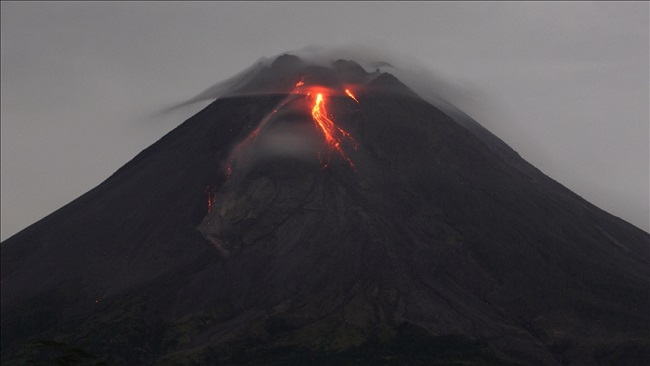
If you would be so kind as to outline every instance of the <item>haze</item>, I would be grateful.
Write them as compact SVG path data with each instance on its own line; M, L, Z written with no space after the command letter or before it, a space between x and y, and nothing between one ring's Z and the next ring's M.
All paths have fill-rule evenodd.
M354 50L358 55L383 55L398 67L409 68L424 79L438 81L444 96L510 145L533 165L597 206L647 231L649 225L649 4L645 2L548 2L507 3L483 2L382 3L208 2L182 3L173 2L101 3L59 2L1 2L1 235L2 241L99 184L138 153L206 105L206 101L164 113L160 111L188 100L220 81L230 78L259 59L286 51L312 49Z

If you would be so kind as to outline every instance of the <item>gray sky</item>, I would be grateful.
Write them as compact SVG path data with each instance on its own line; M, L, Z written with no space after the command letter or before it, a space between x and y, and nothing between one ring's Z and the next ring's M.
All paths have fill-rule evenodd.
M309 46L368 48L392 56L391 60L429 70L456 87L449 90L450 99L548 175L596 205L648 231L649 223L649 3L558 2L382 3L248 3L109 2L105 3L1 2L1 239L7 238L99 184L122 165L201 108L204 104L158 116L160 110L188 99L217 82L226 79L263 57Z

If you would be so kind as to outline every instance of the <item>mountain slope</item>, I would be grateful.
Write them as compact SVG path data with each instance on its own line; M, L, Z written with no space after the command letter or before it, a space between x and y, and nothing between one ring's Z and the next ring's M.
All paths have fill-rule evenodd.
M368 74L352 62L339 61L330 68L310 65L292 56L282 56L237 83L239 97L221 97L133 159L102 184L51 215L2 243L2 362L52 358L78 347L108 364L220 362L239 364L367 363L476 364L592 364L614 362L641 363L648 354L649 298L648 234L586 202L521 159L501 141L453 118L421 99L390 74ZM316 94L325 94L324 110L336 127L319 120Z

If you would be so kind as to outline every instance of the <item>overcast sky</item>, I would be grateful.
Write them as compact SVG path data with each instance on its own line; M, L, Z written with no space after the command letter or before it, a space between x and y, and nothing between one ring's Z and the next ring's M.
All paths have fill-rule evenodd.
M130 159L201 108L197 105L170 113L158 114L166 107L187 100L217 82L226 79L263 57L311 46L367 48L426 69L456 86L449 94L457 104L542 171L601 208L648 231L649 223L649 2L615 3L564 2L374 3L309 3L109 2L105 3L45 2L1 2L1 240L7 238L99 184Z

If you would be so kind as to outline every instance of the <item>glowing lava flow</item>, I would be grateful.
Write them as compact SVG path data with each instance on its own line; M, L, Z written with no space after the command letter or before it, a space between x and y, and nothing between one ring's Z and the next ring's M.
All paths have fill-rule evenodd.
M346 156L341 146L342 139L348 138L354 145L355 149L356 149L358 145L352 136L347 132L336 125L329 116L325 104L325 98L322 93L317 93L314 104L311 111L312 117L317 126L320 128L325 138L327 144L330 148L335 150L347 161L351 168L355 168L354 164L350 158ZM327 163L325 163L325 167L327 167Z
M358 104L359 104L359 102L356 98L351 92L349 89L345 89L345 93L351 98Z
M216 202L217 195L214 189L209 186L204 189L208 196L207 199L207 214L211 213L213 204Z
M275 107L272 112L265 116L263 120L260 123L251 133L240 145L244 145L252 141L256 141L260 132L260 131L264 129L271 118L276 113L295 98L291 95L296 95L301 93L301 88L304 84L302 79L296 83L294 87L290 92L288 96L284 99L277 105Z
M326 161L323 160L319 151L318 158L326 169L329 164L331 151L335 150L349 165L352 169L356 170L355 164L343 151L342 143L347 139L347 146L351 145L354 149L358 149L358 143L349 133L335 124L326 107L327 95L334 95L341 96L341 92L321 86L306 86L302 78L295 85L285 98L273 108L248 135L243 141L239 142L231 152L223 167L224 178L230 180L234 167L236 171L238 161L245 161L251 156L245 152L247 146L254 145L259 136L276 114L288 104L302 98L313 101L311 112L313 122L323 134L328 150L328 156ZM204 189L207 196L207 213L209 214L214 210L219 211L217 204L217 190L209 186ZM349 89L344 89L345 94L358 104L359 102Z
M326 97L331 94L339 95L343 93L321 86L309 86L305 85L304 79L300 79L288 94L270 113L266 115L247 137L236 146L231 153L224 166L224 174L226 179L229 179L238 160L245 159L245 155L241 154L245 147L253 145L258 138L262 130L264 130L275 114L289 103L293 103L298 98L305 97L309 100L313 100L311 111L312 118L315 124L323 134L328 150L328 157L326 161L322 159L319 152L319 159L326 168L329 163L329 154L332 150L336 150L352 169L357 169L352 161L345 153L341 145L346 139L356 151L358 144L354 138L346 131L335 124L326 107ZM345 94L352 99L358 104L359 102L349 89L344 89ZM207 207L210 211L211 206Z
M292 96L300 93L300 87L304 84L302 79L296 83L296 84L287 97L282 100L279 104L275 106L271 113L267 114L253 131L241 142L234 149L225 164L224 169L225 178L229 180L233 170L233 166L238 158L241 150L248 145L254 144L262 130L263 130L274 115L294 98L296 98Z

